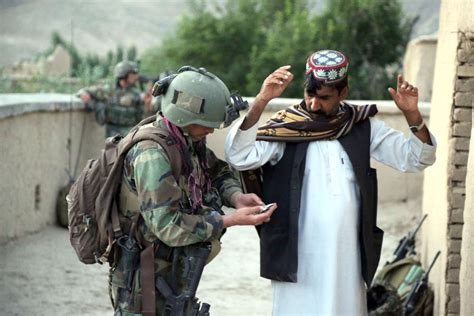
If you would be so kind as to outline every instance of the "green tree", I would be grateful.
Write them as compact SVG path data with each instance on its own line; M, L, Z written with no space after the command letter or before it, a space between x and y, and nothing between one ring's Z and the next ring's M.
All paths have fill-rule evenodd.
M115 57L116 63L120 62L120 61L124 60L124 49L122 45L118 45L116 49L116 53Z
M250 95L256 95L259 91L263 79L277 67L285 65L292 65L291 71L296 75L293 83L289 85L282 97L297 97L301 96L304 78L305 67L304 58L310 54L314 49L316 41L311 39L317 39L317 28L314 28L311 21L309 12L302 1L285 1L283 7L279 7L274 15L272 23L268 30L261 46L254 46L250 55L250 69L246 78L246 92Z
M249 54L254 46L261 45L264 39L264 29L261 24L261 6L257 0L238 0L227 2L224 8L215 3L210 10L207 1L195 1L191 3L193 15L184 15L177 26L177 33L173 38L169 37L160 48L150 50L142 57L142 69L147 73L159 73L167 69L174 69L182 65L192 65L198 67L204 67L220 76L228 85L232 89L245 90L245 80L250 68Z
M396 73L400 71L402 58L414 24L416 19L412 17L404 18L399 1L390 0L333 0L328 2L328 6L322 15L315 17L314 23L319 29L318 39L322 47L341 50L350 57L350 72L351 98L360 99L384 99L389 97L385 87L394 84Z
M201 0L190 1L191 14L185 15L178 24L176 34L167 38L160 47L147 50L142 58L142 69L148 73L155 74L167 69L175 69L182 65L204 66L221 77L231 89L239 89L243 95L255 95L265 77L278 66L290 64L296 77L285 93L285 97L301 97L305 60L310 53L320 49L328 48L344 51L350 58L350 72L351 98L379 99L388 97L385 88L395 80L395 73L400 70L401 60L415 20L403 17L400 4L397 0L330 0L322 11L314 10L316 1L294 0L273 1L269 0L240 0L221 2Z
M136 46L132 45L127 50L127 60L133 61L137 60L137 50Z

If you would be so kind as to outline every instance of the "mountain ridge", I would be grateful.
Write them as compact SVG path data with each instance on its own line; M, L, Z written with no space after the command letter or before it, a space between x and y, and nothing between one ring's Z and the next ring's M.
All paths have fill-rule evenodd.
M57 31L66 41L71 42L83 53L90 52L105 55L108 50L114 51L118 45L125 47L136 46L139 54L149 48L160 44L166 36L173 34L177 22L181 14L187 12L186 0L139 0L135 1L119 0L77 0L1 0L0 7L0 66L10 65L25 59L32 59L49 47L52 32ZM414 29L413 37L432 34L437 31L439 6L440 0L401 0L402 5L406 14L418 14L420 18Z

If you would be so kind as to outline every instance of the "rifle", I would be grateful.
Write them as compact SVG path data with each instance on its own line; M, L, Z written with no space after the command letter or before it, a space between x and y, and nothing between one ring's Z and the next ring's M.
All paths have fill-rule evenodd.
M417 282L412 289L409 295L405 301L403 307L403 315L407 315L413 311L422 293L427 290L428 286L428 277L431 270L433 266L441 252L439 250L435 256L428 269L423 275Z
M402 259L406 257L408 253L413 254L415 254L415 237L419 229L426 218L428 214L425 214L417 226L414 231L410 232L407 236L405 236L400 240L398 245L394 253L395 259L390 263L393 263Z
M175 294L171 288L162 276L157 276L155 283L156 287L166 300L165 315L174 316L208 316L210 305L203 302L199 302L195 296L202 274L205 265L208 257L211 251L211 244L204 244L200 246L188 246L181 249L184 254L183 258L184 262L184 268L183 273L185 288L180 295Z

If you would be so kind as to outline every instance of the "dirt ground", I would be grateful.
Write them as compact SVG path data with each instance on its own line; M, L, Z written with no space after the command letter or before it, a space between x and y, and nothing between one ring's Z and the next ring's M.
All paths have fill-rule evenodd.
M107 267L98 265L85 265L80 263L69 243L67 230L52 226L40 232L0 246L0 315L112 315L107 286ZM203 301L211 304L211 315L217 316L224 315L271 315L272 297L270 281L259 277L259 252L257 235L253 227L231 227L222 239L223 243L221 254L205 268L197 296ZM385 232L381 265L391 258L400 238L413 228L420 216L420 201L412 201L407 203L383 204L379 206L378 224Z

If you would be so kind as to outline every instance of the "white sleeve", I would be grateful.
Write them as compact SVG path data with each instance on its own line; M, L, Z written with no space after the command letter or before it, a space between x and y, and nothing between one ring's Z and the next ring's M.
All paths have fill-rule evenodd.
M278 142L256 141L256 136L258 125L256 124L247 130L241 130L240 127L244 118L242 118L233 125L226 138L225 151L225 158L231 166L238 170L243 170L256 169L269 162L273 165L279 161L283 155L285 147L285 142Z
M414 172L421 171L435 162L436 156L436 142L434 137L430 132L430 137L432 141L433 145L425 144L412 133L406 139L402 132L393 129L389 127L382 121L370 118L371 130L370 147L371 157L380 162L391 167L403 172Z

